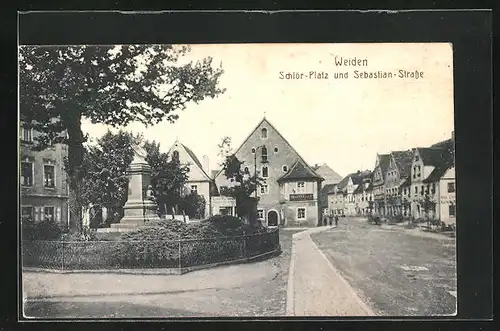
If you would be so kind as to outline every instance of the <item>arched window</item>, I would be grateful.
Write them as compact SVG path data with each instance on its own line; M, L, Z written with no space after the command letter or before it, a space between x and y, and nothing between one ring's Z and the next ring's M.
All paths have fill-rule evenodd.
M177 151L173 151L173 159L174 159L178 160L179 158L179 152Z
M288 169L287 165L283 165L282 167L282 171L285 172L289 171L288 170Z
M267 137L268 131L267 133L267 128L262 128L261 131L261 137L264 139L268 138Z
M267 149L264 145L262 148L261 154L262 152L262 162L268 162L268 156Z

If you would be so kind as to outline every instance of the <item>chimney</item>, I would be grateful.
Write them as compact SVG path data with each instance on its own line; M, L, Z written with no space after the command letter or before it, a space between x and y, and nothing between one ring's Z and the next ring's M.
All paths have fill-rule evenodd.
M204 155L203 158L203 168L205 169L203 169L210 177L210 166L209 159L207 155Z

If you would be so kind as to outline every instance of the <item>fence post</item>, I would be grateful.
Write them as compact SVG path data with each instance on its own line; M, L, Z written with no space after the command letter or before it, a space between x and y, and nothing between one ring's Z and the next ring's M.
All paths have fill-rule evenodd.
M247 251L246 242L247 238L246 233L243 229L243 256L246 260L247 256Z
M61 270L65 271L64 270L65 266L64 267L65 258L64 260L65 256L65 251L64 253L65 247L65 243L63 239L62 243L62 247L61 251L62 255L62 263Z
M179 236L178 254L179 262L179 267L181 274L182 272L182 245L181 236Z

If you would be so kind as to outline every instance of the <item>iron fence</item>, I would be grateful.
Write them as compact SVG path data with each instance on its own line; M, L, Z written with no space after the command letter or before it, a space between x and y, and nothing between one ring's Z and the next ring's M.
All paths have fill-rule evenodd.
M174 268L181 270L213 264L236 262L243 262L272 252L276 252L280 250L279 235L279 229L274 229L268 232L246 235L226 237L204 238L184 238L175 240L143 241L136 240L124 241L46 241L38 240L22 242L22 267L34 267L47 269L68 270L130 269Z

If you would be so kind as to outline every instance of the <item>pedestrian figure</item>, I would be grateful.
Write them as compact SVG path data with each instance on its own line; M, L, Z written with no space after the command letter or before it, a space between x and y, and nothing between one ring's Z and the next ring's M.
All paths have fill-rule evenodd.
M335 216L335 225L337 228L338 224L338 216Z
M334 217L330 215L328 218L329 220L329 225L332 226L333 219L332 221L332 218Z

